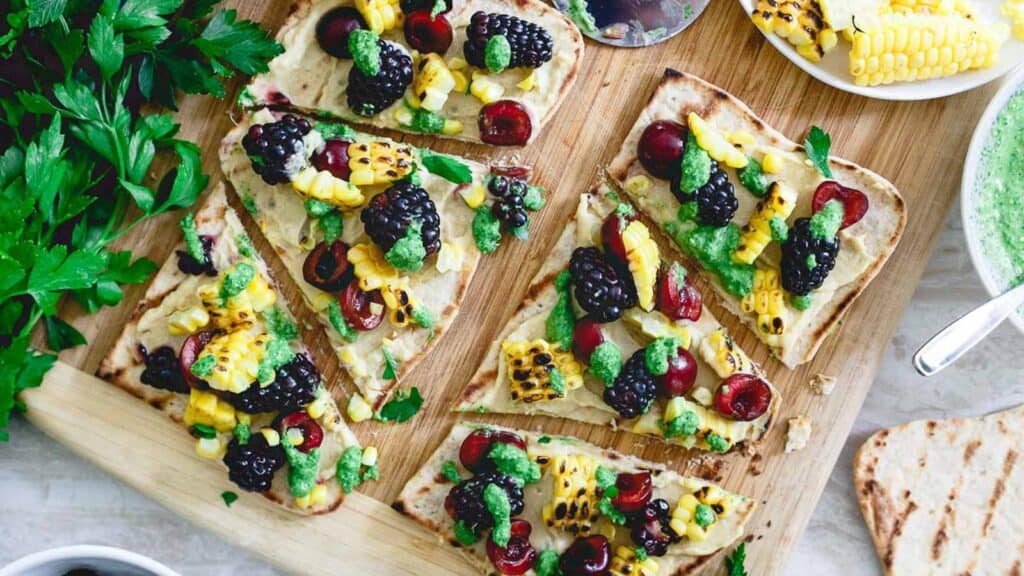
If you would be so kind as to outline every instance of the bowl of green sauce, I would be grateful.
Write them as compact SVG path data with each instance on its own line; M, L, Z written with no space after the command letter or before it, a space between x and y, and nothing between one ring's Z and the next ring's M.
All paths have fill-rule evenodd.
M981 118L970 144L963 172L961 206L967 245L974 266L988 292L994 296L1024 282L1024 65L1009 75ZM1024 308L1009 318L1024 333Z

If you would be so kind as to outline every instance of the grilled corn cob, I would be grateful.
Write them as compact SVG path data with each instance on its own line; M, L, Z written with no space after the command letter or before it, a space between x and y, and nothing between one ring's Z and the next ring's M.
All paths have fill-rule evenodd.
M381 184L387 184L401 179L408 175L413 169L413 152L410 146L384 141L352 143L348 148L350 173L349 182L356 186L367 186Z
M216 360L209 375L203 376L212 389L236 393L241 393L257 380L260 365L269 337L266 333L254 334L247 330L241 329L214 337L203 349L195 363L204 362L204 358L211 356Z
M620 235L625 249L629 268L637 291L640 308L646 311L651 311L654 306L654 297L660 263L659 249L656 243L651 237L648 228L639 221L633 221L627 225Z
M1007 33L999 26L984 26L959 15L939 16L941 15L893 13L879 16L866 30L855 33L853 37L853 47L850 53L850 71L858 85L874 86L896 82L922 80L952 75L972 69L988 68L996 63L1001 45L1006 39Z
M318 171L313 166L308 166L293 176L291 183L293 188L302 198L318 200L345 209L359 208L365 201L365 197L357 187L349 182L336 177L326 170Z
M1010 19L1012 30L1014 37L1020 40L1024 40L1024 0L1007 0L1001 7L1001 12Z
M755 273L753 291L742 299L741 306L744 313L757 314L757 326L761 337L770 346L779 346L780 336L785 332L785 321L783 317L783 312L786 308L785 299L780 284L778 271L774 268L758 268Z
M507 342L502 345L509 376L511 399L528 403L565 397L567 392L578 388L583 385L582 368L571 353L559 350L557 345L553 345L544 340L539 339L531 342ZM561 376L561 382L551 375L557 369Z
M732 507L729 496L716 486L706 485L701 486L691 481L684 481L684 487L688 492L681 497L676 507L673 511L670 526L677 534L683 535L690 540L698 542L705 540L709 531L718 520L729 513Z
M658 572L658 564L652 559L648 557L642 561L637 558L634 550L626 546L620 546L616 549L616 553L611 562L611 572L612 576L656 576Z
M220 432L230 432L237 424L236 411L231 404L221 399L214 392L197 390L193 388L190 392L189 400L183 416L184 423L188 426L199 424L212 427Z
M348 253L349 262L353 265L354 275L360 279L360 288L364 291L370 291L385 288L396 283L399 278L397 270L387 261L379 247L372 243L364 242L351 247Z
M730 336L725 332L724 328L718 328L709 334L700 344L700 352L702 357L715 371L722 378L726 378L734 373L754 371L753 364L743 351L737 347Z
M395 28L402 22L402 12L399 4L399 0L355 0L355 6L365 21L370 30L378 34Z
M417 67L417 73L414 85L414 91L421 108L439 113L443 108L448 98L449 93L455 89L457 84L455 77L441 56L437 54L431 53L421 58Z
M265 278L259 272L255 273L242 291L224 300L223 295L224 279L237 270L237 266L223 272L216 282L199 286L197 293L209 316L209 320L216 327L222 329L250 326L254 321L257 313L268 309L276 303L277 295Z
M696 139L699 146L704 150L715 160L735 169L743 169L749 162L747 156L730 144L723 134L692 111L688 116L688 126Z
M779 182L772 182L765 197L758 201L756 209L749 222L744 226L738 247L732 257L735 262L746 264L752 264L772 240L770 224L773 218L777 216L784 220L788 218L795 207L797 196L796 190Z
M767 34L773 33L787 40L796 47L797 52L810 61L817 62L837 45L838 37L835 32L824 20L821 8L816 0L759 0L752 14L752 19L757 27Z
M553 492L551 500L542 509L542 518L548 527L560 529L572 535L581 536L588 536L599 516L596 477L597 462L592 456L574 455L552 457L547 469L553 474Z
M974 10L966 0L890 0L888 6L884 6L879 13L914 13L944 15L958 14L969 19L975 19Z

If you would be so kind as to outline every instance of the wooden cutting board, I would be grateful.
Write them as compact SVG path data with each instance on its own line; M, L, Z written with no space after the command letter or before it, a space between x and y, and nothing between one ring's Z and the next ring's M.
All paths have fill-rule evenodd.
M687 465L687 452L625 433L541 417L480 417L491 422L571 435L711 477L729 489L753 496L762 504L750 524L748 554L751 574L778 574L813 511L877 370L881 355L918 280L959 185L961 167L971 132L994 87L938 101L903 104L874 101L835 91L805 75L768 45L736 1L716 0L694 26L669 42L640 50L617 50L589 43L578 83L545 135L523 152L498 152L501 157L536 165L535 178L551 192L551 202L534 221L529 243L508 241L496 255L485 259L452 330L403 385L419 387L427 399L423 411L406 425L359 424L352 427L364 444L381 447L383 477L331 516L307 521L285 516L249 496L227 510L218 495L231 487L220 469L194 458L186 434L162 422L155 411L89 376L115 339L145 287L128 288L124 305L86 318L70 304L65 311L92 344L63 354L64 365L50 375L41 389L24 394L32 421L86 458L184 516L294 572L335 571L341 566L365 566L369 573L467 574L453 554L386 507L457 419L449 409L482 358L487 345L520 300L528 282L587 187L614 154L667 66L696 74L734 93L779 130L799 141L813 123L831 132L834 154L869 167L895 182L908 202L910 219L905 236L893 259L809 365L792 372L770 358L765 348L712 300L711 308L756 360L762 363L785 397L780 421L755 455L733 454L714 465ZM189 97L181 104L182 135L203 147L205 169L218 181L217 143L231 125L229 101ZM161 263L180 237L176 215L146 223L124 240L124 245ZM296 312L309 322L304 338L332 383L338 369L325 337L299 303L298 294L249 221L253 239L275 267ZM274 0L233 1L241 14L276 29L288 14L289 3ZM816 425L809 446L801 452L783 456L786 417L809 415ZM493 149L410 137L408 141L475 158L495 158ZM839 378L831 397L813 395L807 383L818 372ZM114 445L100 448L82 438L109 438ZM343 406L348 392L335 385L335 396ZM305 541L317 549L287 554ZM719 574L720 559L706 573Z

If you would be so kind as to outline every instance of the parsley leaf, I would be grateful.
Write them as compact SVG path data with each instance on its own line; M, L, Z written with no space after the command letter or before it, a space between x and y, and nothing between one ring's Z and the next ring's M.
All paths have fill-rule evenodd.
M45 321L47 336L47 345L51 350L60 351L87 343L86 339L77 329L66 322L55 316L46 316Z
M413 417L420 409L423 403L423 399L418 388L414 387L409 392L401 391L397 392L393 398L384 405L381 409L377 419L384 422L389 422L404 423Z
M817 126L812 126L804 143L806 154L808 158L823 176L829 179L833 177L829 164L829 157L831 145L831 139L829 134Z
M736 547L731 554L726 557L725 562L726 568L729 576L749 576L744 566L746 558L745 549L745 541Z
M62 15L69 0L32 0L27 3L28 7L28 25L33 28L38 28L50 23L58 20Z
M436 175L455 184L465 184L472 183L473 179L472 172L468 166L462 162L451 157L434 153L425 149L421 151L421 156L420 160L424 168L432 174Z
M230 491L222 492L221 496L226 506L230 508L233 503L239 499L237 493Z

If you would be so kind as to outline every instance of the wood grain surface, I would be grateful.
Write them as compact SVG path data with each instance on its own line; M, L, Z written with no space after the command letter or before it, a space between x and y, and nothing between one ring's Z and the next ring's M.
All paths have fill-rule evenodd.
M781 419L756 454L736 454L723 458L720 465L688 463L687 452L632 435L541 417L480 417L491 422L577 436L592 442L710 476L729 489L754 496L762 505L749 526L748 565L755 574L777 574L806 525L873 379L884 349L918 281L959 184L962 163L973 127L994 90L993 86L943 100L913 103L872 101L833 90L800 71L774 50L753 26L737 2L716 0L694 26L666 43L640 50L617 50L589 43L579 81L558 115L537 143L519 153L499 152L497 156L535 165L535 179L549 190L552 200L534 220L529 243L507 241L497 254L484 259L461 312L446 338L402 384L420 387L427 401L417 418L403 425L357 424L352 427L364 444L381 447L383 480L362 489L367 496L389 503L457 418L449 410L483 356L488 343L515 309L531 277L583 193L614 154L667 66L695 74L726 89L749 104L763 119L797 141L813 123L832 134L833 154L867 166L893 181L907 200L910 220L901 247L811 363L796 371L787 370L709 296L711 308L755 360L760 361L784 395ZM239 510L226 511L218 494L231 486L202 485L203 497L175 502L172 488L158 478L141 478L118 453L85 449L73 428L46 421L72 418L58 409L61 394L83 394L93 382L64 369L40 390L25 397L30 409L44 407L32 419L59 440L72 444L83 455L182 514L248 548L257 549L261 543L240 536ZM63 353L62 361L93 374L145 287L128 288L124 305L87 318L70 307L66 311L91 345ZM205 169L218 181L217 144L239 113L225 101L186 97L178 114L183 135L203 147ZM323 333L299 303L298 295L251 222L247 222L255 242L275 268L297 314L306 320L305 340L331 383L338 368ZM180 237L174 215L145 224L124 240L124 245L159 262L167 257ZM288 1L232 1L242 16L260 19L269 27L278 27L288 13ZM816 425L806 450L783 456L786 417L809 415ZM140 431L133 443L150 439L174 466L192 470L205 465L191 456L191 449ZM467 144L436 141L426 137L405 140L477 159L495 158L495 150ZM838 377L839 384L831 397L813 395L807 383L818 372ZM398 524L389 510L356 498L354 514L380 514L383 524ZM150 423L147 415L108 413L119 428ZM338 540L352 535L341 520L311 523L310 531L338 525ZM308 563L291 564L278 556L275 562L299 573L313 571ZM426 559L447 554L414 546L409 552ZM104 435L103 418L88 418L93 433ZM387 564L373 573L403 573L400 564ZM335 396L342 405L349 392L335 385ZM446 567L429 570L425 564L421 573L451 573ZM380 541L381 537L367 530L365 540ZM74 387L55 383L75 379ZM718 561L706 573L718 574ZM138 411L152 410L138 402ZM392 555L375 556L386 562Z

